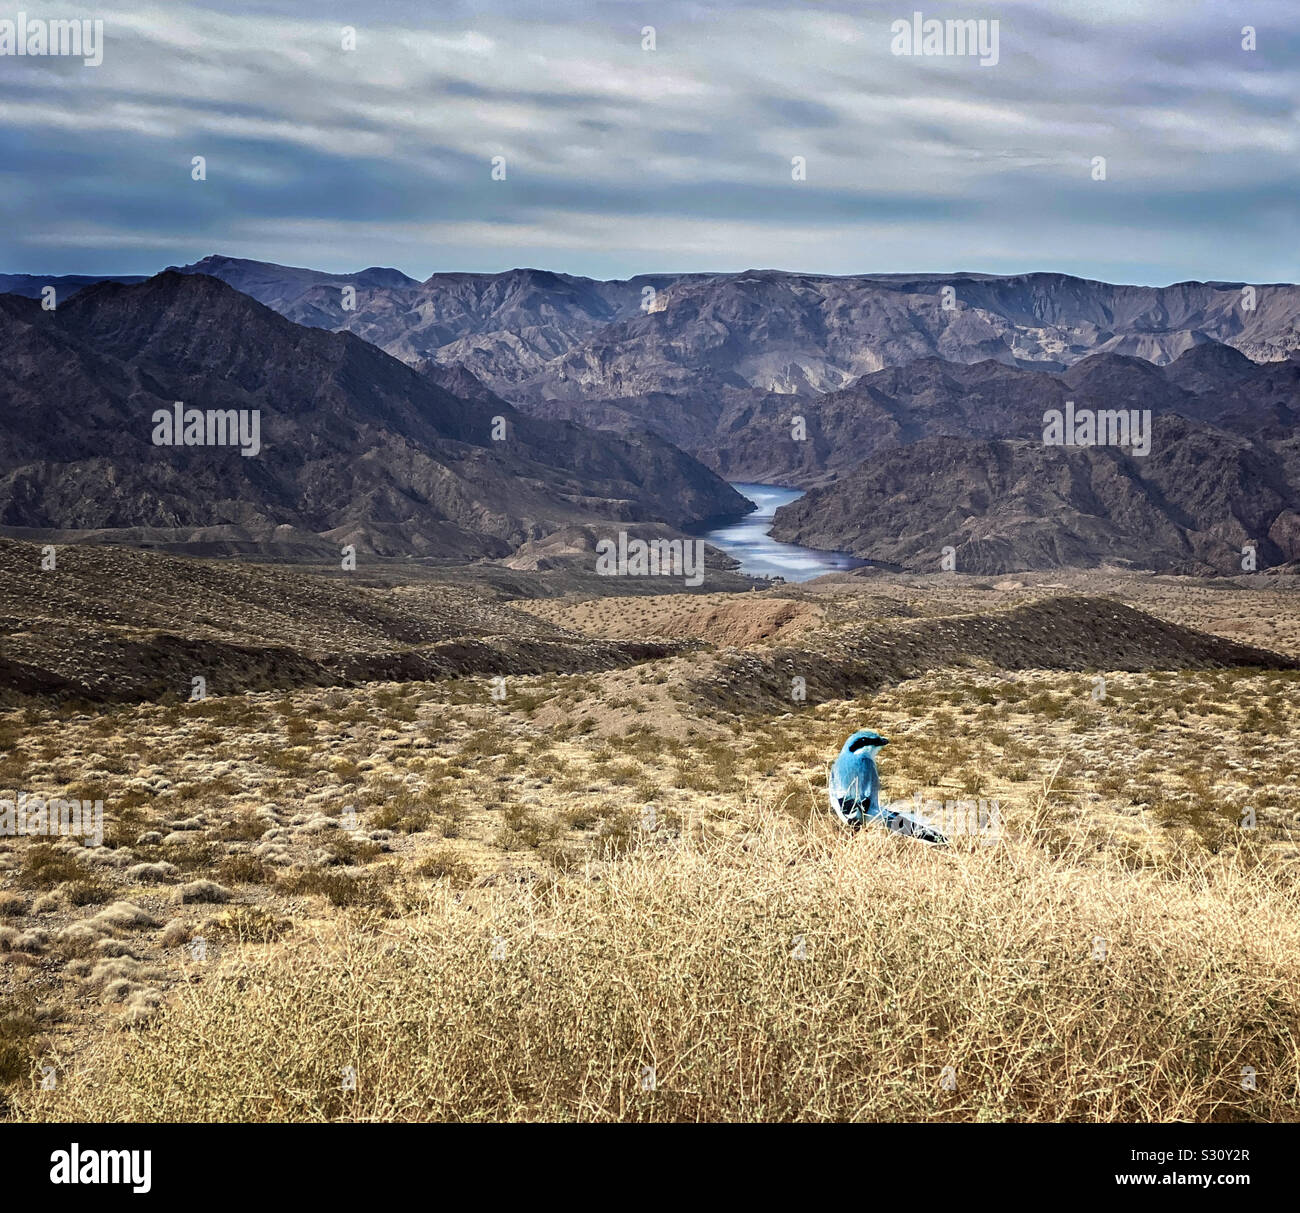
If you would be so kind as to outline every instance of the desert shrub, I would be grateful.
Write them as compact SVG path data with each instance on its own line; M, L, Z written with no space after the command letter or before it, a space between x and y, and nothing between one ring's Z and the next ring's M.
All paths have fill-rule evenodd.
M260 859L248 853L237 853L225 856L216 867L215 876L218 881L230 884L259 884L267 882L270 878L270 871Z
M443 838L454 839L461 837L465 822L469 815L469 808L460 800L452 799L442 803L441 812L437 821Z
M92 878L73 880L62 889L70 904L78 907L105 903L110 899L111 893L110 889L98 880Z
M311 894L325 896L334 906L368 908L385 913L392 913L392 904L378 876L351 877L329 869L307 869L282 877L280 887L286 892L294 894Z
M324 848L335 862L355 865L367 863L383 852L379 844L362 835L343 830L335 830L325 837Z
M34 1059L40 1052L40 1026L29 1007L10 1002L0 1005L0 1090L28 1078L31 1072Z
M825 798L818 795L815 789L805 780L791 779L786 781L775 795L774 804L782 812L788 814L800 823L807 824L818 810L826 804Z
M459 749L459 755L463 758L478 758L499 753L506 747L501 735L496 729L479 729L472 733L462 744Z
M468 863L453 847L441 847L420 860L416 867L417 874L430 879L445 880L453 887L466 887L472 883L476 877L476 872L472 864Z
M588 798L576 798L568 803L559 815L570 829L581 830L589 830L595 828L599 823L602 811L600 807Z
M354 760L343 758L335 761L330 765L330 769L343 783L358 783L361 778L361 771L358 763Z
M168 861L187 871L201 871L209 869L218 862L220 852L218 847L196 835L193 840L167 847L163 853Z
M593 845L597 853L613 857L623 856L636 849L640 842L643 831L641 814L625 808L606 806L601 809Z
M501 821L495 841L496 846L504 851L535 850L546 842L553 840L562 832L563 824L555 819L545 817L521 804L511 803L504 806Z
M303 775L310 769L310 753L301 747L293 748L277 748L265 749L258 757L262 763L287 775Z
M210 840L231 842L236 841L257 841L267 829L267 823L251 810L243 810L232 818L207 831L207 836Z
M437 802L426 794L414 792L402 785L378 787L373 793L380 798L380 802L370 815L369 822L373 828L393 830L402 833L414 833L429 830Z
M89 869L72 854L56 848L50 844L42 843L30 847L23 856L17 880L20 887L32 889L50 889L60 884L91 879Z
M293 930L292 922L275 914L266 908L254 905L248 906L241 905L233 907L204 924L204 930L214 935L228 937L241 942L268 943L283 937Z

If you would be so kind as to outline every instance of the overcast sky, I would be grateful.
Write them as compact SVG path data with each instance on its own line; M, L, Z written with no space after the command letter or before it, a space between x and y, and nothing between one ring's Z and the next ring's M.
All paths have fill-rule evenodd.
M1295 0L1035 0L986 4L508 0L338 3L188 4L99 8L6 2L0 16L103 18L104 63L0 55L0 272L149 273L214 252L340 271L391 264L420 279L439 269L496 271L524 264L607 278L646 272L772 267L834 273L1056 270L1115 281L1163 284L1183 279L1295 281L1300 277L1300 8ZM998 60L893 55L891 22L922 15L998 20ZM207 181L191 180L193 156L206 157ZM1242 26L1257 28L1257 50L1242 50ZM805 157L807 180L792 181L793 156ZM492 157L505 156L506 180L492 180ZM356 28L356 50L342 50L342 27ZM1106 157L1106 181L1093 180L1093 157ZM642 50L645 25L654 26L657 50Z

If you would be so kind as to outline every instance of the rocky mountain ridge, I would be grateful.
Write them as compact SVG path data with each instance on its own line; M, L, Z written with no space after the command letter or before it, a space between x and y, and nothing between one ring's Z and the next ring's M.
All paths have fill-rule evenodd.
M297 325L212 277L166 273L133 286L104 282L88 287L51 312L20 296L0 296L0 330L8 373L0 386L0 524L14 535L31 528L211 550L320 554L352 543L360 551L392 556L502 557L529 541L574 522L654 522L679 527L721 512L739 512L745 504L725 483L663 440L644 433L622 437L530 417L499 401L465 400L439 387L434 380L355 336ZM155 418L178 402L201 413L257 418L259 450L250 458L234 445L158 445Z

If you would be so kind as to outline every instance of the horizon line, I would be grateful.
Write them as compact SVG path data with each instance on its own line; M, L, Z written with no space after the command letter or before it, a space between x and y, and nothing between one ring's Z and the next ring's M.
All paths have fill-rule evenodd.
M998 273L980 270L926 271L892 270L866 270L837 273L755 266L737 270L644 270L624 277L598 278L561 269L531 265L516 265L500 270L434 270L424 278L419 278L396 266L376 264L353 270L327 270L308 265L295 265L259 258L235 256L213 252L185 265L172 264L147 272L97 273L82 271L45 275L23 271L0 271L0 277L117 279L134 277L146 280L170 271L181 272L210 259L276 267L281 269L350 278L375 270L399 273L419 286L436 277L499 277L514 273L546 273L571 279L602 283L630 282L640 278L736 278L748 274L770 274L783 276L842 280L902 278L942 280L968 278L1003 280L1041 276L1066 278L1108 286L1156 290L1164 290L1186 285L1236 287L1279 287L1300 285L1284 280L1264 282L1245 279L1189 278L1163 283L1124 282L1049 269L1035 269L1009 273Z

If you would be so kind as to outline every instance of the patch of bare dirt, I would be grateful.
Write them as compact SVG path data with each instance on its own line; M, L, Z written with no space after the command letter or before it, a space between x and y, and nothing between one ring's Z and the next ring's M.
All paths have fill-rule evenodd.
M542 601L526 604L526 610L555 625L588 636L607 639L692 637L725 646L746 646L769 641L791 640L814 631L824 621L825 611L815 602L756 593L743 594L665 595L647 597L590 599L585 601Z

